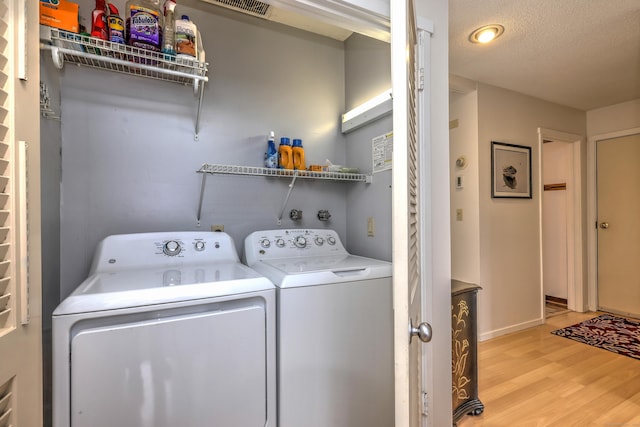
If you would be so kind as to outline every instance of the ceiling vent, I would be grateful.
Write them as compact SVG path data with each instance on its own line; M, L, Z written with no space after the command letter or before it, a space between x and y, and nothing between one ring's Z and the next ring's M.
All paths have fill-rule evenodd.
M264 18L268 18L271 12L271 6L270 4L255 0L204 0L209 3L247 14Z

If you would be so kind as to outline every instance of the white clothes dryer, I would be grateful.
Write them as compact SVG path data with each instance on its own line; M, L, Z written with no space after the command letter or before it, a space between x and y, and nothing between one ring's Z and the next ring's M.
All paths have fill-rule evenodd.
M332 230L313 230L290 229L253 232L245 239L244 262L258 272L271 279L276 286L277 304L278 427L388 427L394 425L394 367L393 354L392 265L388 262L351 255L344 248L336 232Z
M276 427L275 326L275 291L272 282L240 263L233 240L225 233L201 232L168 232L110 236L101 242L96 251L89 277L53 312L53 427L200 427L207 426L254 427Z

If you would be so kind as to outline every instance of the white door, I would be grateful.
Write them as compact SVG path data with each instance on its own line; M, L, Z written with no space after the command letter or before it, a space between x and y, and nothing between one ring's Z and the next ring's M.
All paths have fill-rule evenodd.
M42 395L40 289L40 255L39 131L38 92L39 88L38 13L38 1L33 1L0 0L0 141L0 247L0 427L13 426L42 426ZM32 31L26 35L25 27ZM29 207L27 227L27 204Z
M391 0L391 52L392 70L394 153L393 160L393 231L394 342L395 370L396 427L427 425L425 390L427 386L422 384L423 366L423 344L431 339L431 326L423 321L422 292L425 255L422 251L424 237L421 222L425 214L426 200L421 199L420 184L423 179L421 168L426 158L421 151L429 148L425 129L420 129L425 123L420 119L422 102L424 94L419 86L421 70L418 65L422 50L419 43L413 0Z
M640 169L637 165L637 161L640 157L640 134L597 141L597 216L598 220L597 243L597 267L598 307L603 310L636 316L640 316L640 280L636 269L640 255L640 222L637 217L640 206L640 199L637 192L640 187Z

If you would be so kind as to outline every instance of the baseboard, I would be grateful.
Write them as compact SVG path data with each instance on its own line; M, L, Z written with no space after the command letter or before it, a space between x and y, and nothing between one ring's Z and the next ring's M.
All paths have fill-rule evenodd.
M544 318L540 318L529 321L499 329L482 333L479 334L479 341L484 341L493 338L530 328L536 326L544 324Z

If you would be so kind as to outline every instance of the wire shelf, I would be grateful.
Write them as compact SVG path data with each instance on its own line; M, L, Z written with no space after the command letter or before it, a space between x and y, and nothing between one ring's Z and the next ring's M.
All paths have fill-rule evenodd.
M50 38L52 45L45 46L54 52L54 61L61 68L64 61L94 68L102 69L159 80L168 81L190 86L197 86L199 81L208 81L207 72L208 63L166 55L162 53L107 41L54 28L50 28Z
M268 176L286 178L291 178L323 180L361 182L371 183L371 176L363 174L335 172L322 172L295 170L291 170L270 168L247 166L212 164L204 163L197 173L221 174L259 176Z

